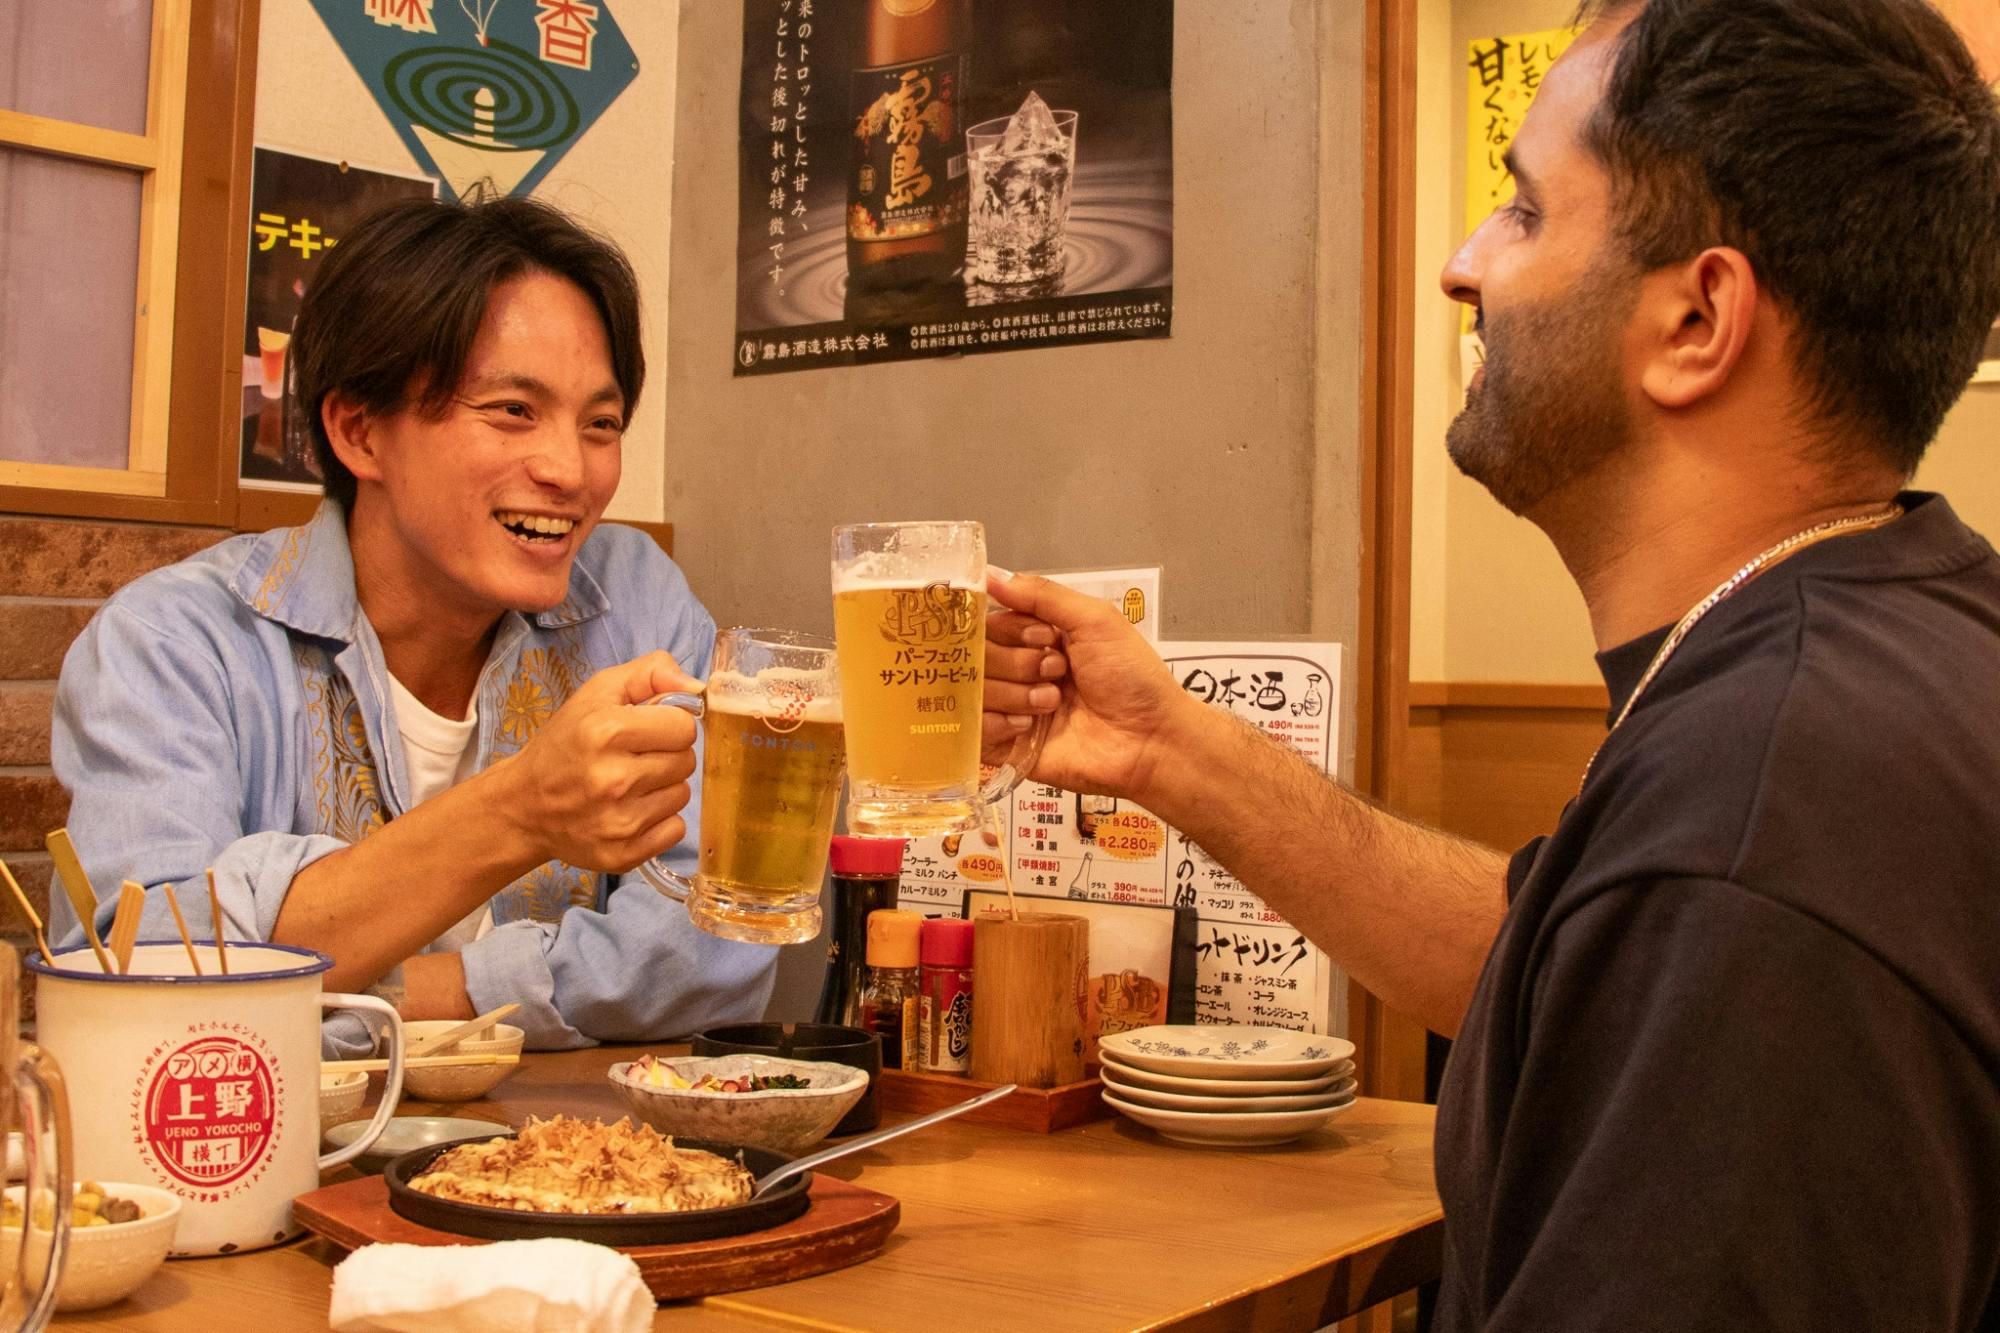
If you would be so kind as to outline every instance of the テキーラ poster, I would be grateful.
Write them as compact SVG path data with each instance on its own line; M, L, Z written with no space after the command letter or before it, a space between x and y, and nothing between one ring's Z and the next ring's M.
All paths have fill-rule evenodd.
M1172 310L1172 0L1082 5L1065 0L745 0L740 139L737 317L731 352L737 374L748 375L903 359L1169 336Z
M270 489L317 488L321 479L309 445L309 425L299 417L291 392L289 345L301 299L327 255L350 229L379 208L400 200L435 197L433 181L259 147L254 150L244 340L240 477L245 483Z

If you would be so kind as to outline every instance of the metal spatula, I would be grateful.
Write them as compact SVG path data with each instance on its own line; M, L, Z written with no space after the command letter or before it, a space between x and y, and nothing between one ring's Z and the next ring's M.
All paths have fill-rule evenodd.
M803 1158L796 1159L756 1180L752 1193L754 1199L780 1183L809 1171L829 1161L924 1128L995 1101L1014 1092L1018 1085L1009 1084L911 1121L868 1133Z

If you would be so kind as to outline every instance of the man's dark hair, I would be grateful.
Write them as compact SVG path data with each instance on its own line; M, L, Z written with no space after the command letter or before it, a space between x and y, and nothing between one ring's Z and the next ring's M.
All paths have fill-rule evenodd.
M410 408L425 416L442 416L456 391L494 286L530 271L544 271L571 280L589 296L604 322L613 371L629 422L645 378L636 277L621 250L550 206L530 199L504 198L469 205L431 200L405 201L381 209L340 238L305 293L290 345L299 408L304 412L327 495L351 507L357 480L335 456L321 415L326 396L335 391L375 415Z
M1762 286L1795 320L1797 362L1821 419L1858 428L1902 471L1912 471L1972 375L2000 303L2000 124L1992 94L1959 36L1924 0L1593 0L1579 19L1637 13L1620 38L1605 94L1584 139L1611 175L1617 231L1642 270L1676 263L1719 243L1748 256Z

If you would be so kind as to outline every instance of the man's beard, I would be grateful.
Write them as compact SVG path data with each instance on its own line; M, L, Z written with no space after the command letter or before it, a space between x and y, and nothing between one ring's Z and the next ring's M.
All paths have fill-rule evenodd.
M1487 352L1482 379L1447 432L1447 450L1455 465L1514 514L1526 514L1550 495L1622 449L1633 436L1632 414L1624 393L1621 341L1637 296L1635 278L1624 265L1601 262L1589 269L1564 296L1484 319Z

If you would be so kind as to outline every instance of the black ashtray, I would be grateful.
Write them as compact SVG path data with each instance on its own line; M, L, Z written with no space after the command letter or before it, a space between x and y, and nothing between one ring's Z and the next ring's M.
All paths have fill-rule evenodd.
M409 1220L439 1230L489 1240L554 1237L587 1241L610 1246L673 1244L721 1238L766 1229L791 1221L807 1210L810 1173L781 1182L766 1193L736 1205L671 1213L619 1214L565 1214L529 1212L449 1200L410 1188L409 1181L422 1174L439 1155L462 1144L490 1142L497 1134L414 1149L395 1158L385 1171L392 1211ZM676 1149L698 1149L740 1161L757 1179L785 1164L790 1158L764 1149L675 1136Z
M808 1023L792 1025L768 1022L727 1025L695 1034L691 1054L704 1057L737 1054L757 1054L791 1059L827 1061L862 1069L870 1078L862 1097L829 1133L834 1138L876 1129L880 1116L877 1086L882 1067L881 1043L878 1034L847 1026Z

